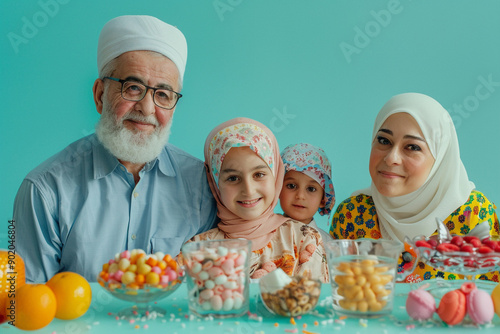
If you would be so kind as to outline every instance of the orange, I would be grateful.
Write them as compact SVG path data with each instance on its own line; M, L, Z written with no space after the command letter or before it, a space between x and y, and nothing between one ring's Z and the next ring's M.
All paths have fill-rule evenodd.
M68 320L77 318L86 313L91 303L92 294L91 292L91 288L87 280L79 274L72 272L62 272L53 276L46 284L54 293L57 303L57 309L55 317L59 319Z
M15 316L9 317L10 311L11 310L7 309L10 304L9 297L9 293L12 297L18 288L25 284L25 267L24 262L21 257L12 251L4 250L0 250L0 323L10 320Z
M56 313L56 299L54 294L51 289L44 284L26 284L17 289L14 300L15 312L15 318L14 323L16 327L25 330L34 330L42 328L48 325L53 319Z

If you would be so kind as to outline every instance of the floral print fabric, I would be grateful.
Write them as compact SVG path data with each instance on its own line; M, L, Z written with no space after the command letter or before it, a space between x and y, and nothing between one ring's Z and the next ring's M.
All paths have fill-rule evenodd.
M275 231L272 238L264 248L252 251L252 255L250 261L250 276L268 262L271 261L275 263L277 268L281 268L288 276L301 275L308 271L312 276L312 278L319 279L324 283L329 282L329 277L324 246L319 232L307 225L293 220L288 220ZM193 237L191 241L223 239L228 239L227 235L219 229L215 228ZM307 249L312 244L315 249L308 261L302 262L299 255Z
M330 232L334 239L350 239L367 238L378 239L382 237L380 231L376 209L372 197L362 194L348 198L339 205L333 217ZM487 220L490 225L490 234L493 236L500 236L499 220L495 211L496 206L492 203L479 191L472 191L468 201L450 214L444 222L452 234L462 235L466 234L479 223ZM444 272L436 270L426 264L419 262L413 273L406 278L405 282L417 282L438 277L451 280L456 279L462 279L463 277L457 274ZM499 272L494 272L478 276L478 278L499 282ZM401 272L403 264L401 262L398 268Z

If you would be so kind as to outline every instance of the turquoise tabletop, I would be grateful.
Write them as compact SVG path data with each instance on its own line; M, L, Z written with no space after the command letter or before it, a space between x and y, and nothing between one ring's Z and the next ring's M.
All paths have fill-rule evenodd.
M361 333L400 333L405 332L424 333L461 333L481 330L481 333L500 333L500 319L496 314L491 324L476 326L472 324L450 327L440 321L436 314L431 321L419 322L411 320L405 310L405 303L408 292L415 287L408 284L397 284L393 312L388 316L372 319L347 318L334 314L331 304L331 288L329 284L323 284L321 298L317 306L310 314L292 319L287 317L274 316L267 311L260 300L258 284L252 283L250 290L251 299L250 312L244 316L238 318L220 319L200 319L190 314L188 309L186 285L184 282L173 294L153 304L166 310L167 314L161 317L155 317L156 313L150 314L149 319L145 317L132 320L122 319L116 315L120 310L133 306L132 303L120 300L112 296L97 283L91 283L93 297L91 306L85 315L78 319L67 321L55 319L46 327L32 333L40 333L59 334L68 333L101 333L146 332L175 334L200 332L221 334L228 333L254 334L285 333L298 333L302 334L346 332L350 334ZM17 333L22 331L4 323L0 327L0 334Z

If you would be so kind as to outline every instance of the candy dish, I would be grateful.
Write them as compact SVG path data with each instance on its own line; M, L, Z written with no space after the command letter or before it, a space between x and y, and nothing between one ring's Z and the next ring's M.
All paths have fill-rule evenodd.
M465 243L459 246L454 243L460 243L457 238L462 238L464 237L452 235L450 240L440 240L438 234L427 238L420 235L413 239L413 244L419 251L421 261L438 270L463 275L471 279L477 275L500 270L500 252L484 245L478 238L474 239L481 243L476 245Z
M98 279L98 283L113 296L124 301L132 302L136 305L123 309L116 314L121 318L132 319L139 318L150 315L154 312L158 315L164 315L168 312L160 307L151 305L150 303L163 299L175 292L181 284L184 277L180 275L180 277L164 285L150 285L146 284L141 288L131 288L126 286L125 284L113 282L106 282L100 276Z
M117 316L129 318L136 318L151 315L154 311L158 315L164 315L166 311L158 307L149 305L148 303L159 300L166 297L172 293L178 288L184 277L184 269L168 254L164 254L160 252L153 254L146 254L145 250L137 249L127 250L116 254L114 258L103 264L102 269L98 276L98 281L101 286L114 296L120 299L136 303L137 306L120 311Z
M273 314L290 317L294 317L303 315L314 309L319 299L321 288L321 281L301 276L287 277L289 280L283 280L281 276L276 275L275 277L266 280L267 276L271 277L280 271L286 276L286 275L280 268L261 278L259 283L261 300L267 310Z

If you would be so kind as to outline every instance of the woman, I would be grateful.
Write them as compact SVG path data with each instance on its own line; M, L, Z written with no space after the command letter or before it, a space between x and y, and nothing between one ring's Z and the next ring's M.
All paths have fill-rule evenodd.
M436 218L444 222L451 234L465 235L479 223L488 221L490 228L490 235L499 235L499 224L494 205L469 181L464 165L460 159L458 140L452 120L448 113L437 101L426 95L415 93L405 93L393 97L382 108L375 121L369 167L372 183L370 188L359 190L339 205L333 218L330 233L335 239L382 238L404 241L405 236L412 238L418 235L430 236L436 232ZM414 272L405 279L408 283L438 277L454 280L458 275L438 271L419 262ZM498 273L491 273L480 278L498 281ZM402 261L400 267L406 264Z

